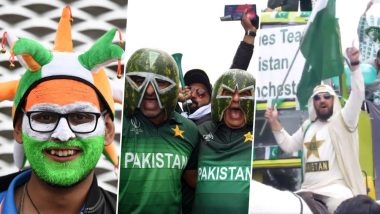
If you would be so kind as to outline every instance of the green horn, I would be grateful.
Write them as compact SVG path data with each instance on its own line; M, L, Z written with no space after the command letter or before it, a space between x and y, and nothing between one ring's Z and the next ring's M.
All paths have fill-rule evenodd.
M28 55L32 57L34 61L38 63L41 67L44 65L48 64L51 60L52 58L52 54L49 50L44 47L39 43L33 40L24 38L20 38L22 39L17 40L14 45L13 47L13 51L15 55ZM31 68L31 64L29 64L26 60L26 64L27 64L29 68Z
M112 41L114 37L117 30L114 28L109 31L96 41L96 43L87 51L79 56L79 60L82 65L89 70L94 70L94 71L98 70L101 66L115 60L120 59L123 53L123 49L119 46L112 43Z

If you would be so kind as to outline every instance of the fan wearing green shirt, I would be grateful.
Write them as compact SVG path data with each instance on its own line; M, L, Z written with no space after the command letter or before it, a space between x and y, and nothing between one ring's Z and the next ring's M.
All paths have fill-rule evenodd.
M252 139L253 141L253 123L254 101L255 80L253 76L246 71L238 69L231 69L226 72L216 81L212 95L211 102L211 107L212 121L207 121L199 126L199 131L203 138L199 146L197 178L197 183L193 213L205 213L210 214L215 213L219 214L226 213L248 213L249 189L250 182Z
M177 103L179 84L178 68L173 58L163 51L151 49L138 49L130 58L127 64L126 71L123 129L122 134L119 193L119 200L118 213L181 213L181 176L194 188L196 180L195 181L196 168L186 167L189 163L193 162L191 156L193 150L199 142L198 130L195 124L174 111Z

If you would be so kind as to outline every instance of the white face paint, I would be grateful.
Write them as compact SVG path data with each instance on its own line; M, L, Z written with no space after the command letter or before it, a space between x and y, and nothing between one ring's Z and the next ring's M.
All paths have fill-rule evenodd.
M72 132L65 118L61 118L55 130L48 133L44 133L33 131L30 126L28 118L24 113L22 124L22 130L29 136L42 141L46 141L53 138L62 141L67 141L73 138L86 138L95 136L104 135L105 131L105 122L103 114L99 117L96 129L90 133L81 134ZM91 112L100 113L98 108L91 104L87 102L79 102L71 104L64 105L52 104L37 104L32 106L28 111L49 111L64 114L72 112Z

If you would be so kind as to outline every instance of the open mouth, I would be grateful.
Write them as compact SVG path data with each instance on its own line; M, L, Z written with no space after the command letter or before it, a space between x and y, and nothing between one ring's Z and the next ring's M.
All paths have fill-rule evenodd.
M62 162L72 160L79 156L82 151L78 148L49 148L44 150L45 155L46 155L50 158L59 162Z
M151 97L147 98L144 98L144 101L148 101L152 102L153 101L157 101L157 98L156 97L150 98Z
M324 104L321 104L320 107L321 110L325 110L328 109L328 106Z
M158 107L158 101L156 97L145 97L143 100L143 106L147 109L154 109Z
M243 111L239 108L230 108L229 111L231 119L241 119L239 118L243 117Z

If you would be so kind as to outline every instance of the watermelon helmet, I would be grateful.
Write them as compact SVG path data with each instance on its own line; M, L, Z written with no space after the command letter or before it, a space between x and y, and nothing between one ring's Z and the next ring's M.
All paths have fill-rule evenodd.
M213 121L218 122L223 120L224 113L231 103L232 99L232 96L228 96L222 95L223 90L227 90L231 92L239 91L239 93L249 91L252 96L244 96L240 97L239 102L241 108L244 113L245 120L246 124L253 124L254 101L255 79L249 72L243 70L237 69L230 69L219 77L215 84L211 99L212 117Z
M126 78L125 85L125 96L124 100L125 106L125 111L127 115L132 115L140 106L148 85L151 84L153 87L159 103L159 107L165 111L167 117L173 112L177 103L179 88L179 79L178 68L174 59L167 53L159 50L143 48L145 49L140 49L133 53L127 64L125 78ZM167 87L163 88L158 87L160 82L167 82ZM136 78L138 78L140 82L136 83Z

